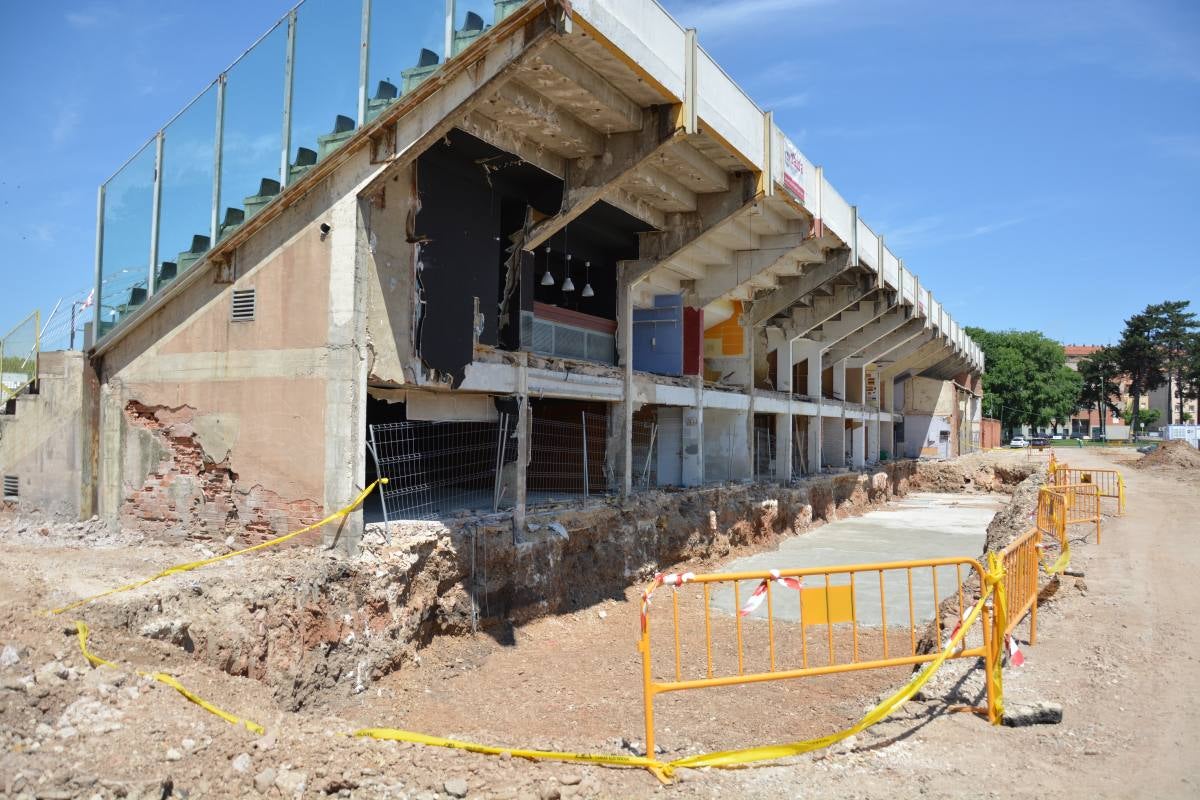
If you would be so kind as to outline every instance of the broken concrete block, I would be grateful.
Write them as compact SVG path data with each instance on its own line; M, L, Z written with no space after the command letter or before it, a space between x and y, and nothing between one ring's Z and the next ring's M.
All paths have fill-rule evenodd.
M1005 726L1014 727L1020 727L1039 724L1059 724L1062 720L1063 712L1061 704L1044 701L1040 701L1033 704L1014 704L1005 708L1002 721Z

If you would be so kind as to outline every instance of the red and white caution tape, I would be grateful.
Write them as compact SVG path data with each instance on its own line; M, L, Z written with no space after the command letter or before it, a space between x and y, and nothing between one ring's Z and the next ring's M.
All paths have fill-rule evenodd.
M965 609L961 615L953 630L943 644L943 649L948 648L953 640L958 634L965 621L969 616L972 609ZM965 636L963 640L960 644L959 651L966 649Z
M1016 639L1010 635L1006 635L1005 640L1005 647L1008 658L1008 664L1012 667L1022 667L1025 661L1024 656L1017 643Z
M641 605L641 622L642 632L646 630L648 612L653 593L659 586L666 585L676 589L695 578L695 574L691 572L681 573L657 573L654 577L652 584L643 591Z
M746 616L754 612L765 600L768 584L773 581L783 587L798 591L803 587L802 579L795 577L781 577L779 570L770 570L771 578L764 578L755 589L739 612L739 616Z

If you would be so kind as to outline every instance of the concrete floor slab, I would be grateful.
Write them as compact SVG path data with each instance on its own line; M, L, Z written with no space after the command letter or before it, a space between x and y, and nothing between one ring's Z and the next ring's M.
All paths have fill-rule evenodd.
M985 496L913 493L888 508L859 517L830 523L811 533L787 539L775 550L737 559L722 566L720 572L734 572L821 567L962 556L978 558L985 542L986 528L1002 504L998 498ZM889 625L909 625L910 616L908 570L890 570L883 573L885 604L880 603L880 572L858 573L854 580L854 612L860 626L880 626L885 613ZM933 568L912 570L912 619L919 623L932 619L935 610ZM774 615L777 619L794 621L800 618L799 599L794 592L776 584L772 586ZM944 599L956 591L959 578L954 566L938 568L936 578L939 598ZM730 615L734 609L733 589L724 585L712 591L713 609ZM743 581L738 588L743 605L758 583L754 581ZM849 573L831 575L830 586L850 584ZM805 583L807 588L823 588L825 580L810 578ZM751 616L766 617L765 602ZM963 567L961 578L969 578L969 570Z

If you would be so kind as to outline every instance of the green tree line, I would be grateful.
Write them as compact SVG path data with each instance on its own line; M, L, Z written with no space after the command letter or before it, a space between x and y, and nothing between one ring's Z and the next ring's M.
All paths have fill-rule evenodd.
M1152 304L1126 320L1118 343L1103 347L1079 362L1077 371L1067 366L1063 345L1036 331L991 331L968 327L967 331L985 352L983 413L1000 420L1007 434L1019 426L1043 427L1055 422L1066 422L1078 409L1098 410L1103 426L1107 411L1116 412L1122 382L1133 400L1131 408L1122 410L1128 425L1136 420L1135 435L1159 421L1158 411L1143 408L1143 399L1151 392L1165 385L1179 393L1177 399L1168 405L1167 424L1189 421L1184 408L1185 400L1200 399L1200 325L1186 300Z

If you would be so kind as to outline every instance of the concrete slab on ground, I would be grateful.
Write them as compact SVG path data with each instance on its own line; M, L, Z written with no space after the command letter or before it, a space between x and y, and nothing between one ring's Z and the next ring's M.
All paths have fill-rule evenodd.
M805 535L786 539L776 550L736 559L720 567L721 572L737 572L809 568L963 556L977 559L984 545L988 525L1003 503L1000 497L981 495L912 493L888 508L859 517L833 522ZM883 575L886 604L881 605L879 572L856 574L852 596L859 625L879 626L885 612L889 625L909 625L908 570L890 570ZM912 570L912 617L918 623L934 618L934 569ZM795 592L776 585L772 587L773 614L778 620L797 621L801 613ZM937 569L937 593L942 600L954 593L959 578L954 566ZM735 607L732 585L712 590L713 609L731 615ZM744 605L758 582L744 580L739 587L740 602ZM830 577L831 587L851 583L848 572ZM823 588L824 580L808 579L807 588ZM767 611L765 602L752 615L765 618ZM962 569L962 580L969 577L968 570Z

